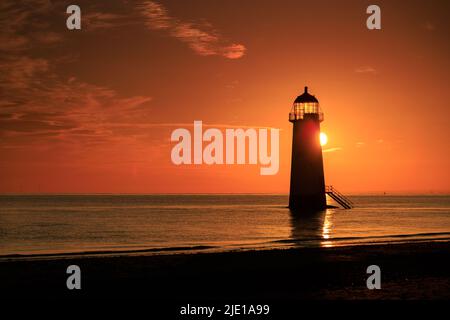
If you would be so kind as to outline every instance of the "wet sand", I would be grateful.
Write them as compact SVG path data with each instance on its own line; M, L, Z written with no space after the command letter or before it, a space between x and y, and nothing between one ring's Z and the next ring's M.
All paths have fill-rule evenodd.
M303 299L309 300L424 299L438 300L450 298L450 242L414 243L358 246L352 247L314 248L216 253L178 254L157 255L79 256L60 258L51 257L40 260L0 260L0 290L9 298L71 299L76 298L142 298L157 301L176 301L182 303L201 301L219 302L228 301L289 301ZM66 268L71 264L79 265L82 273L82 289L69 291L66 287ZM368 290L366 286L366 268L373 264L381 266L381 290Z

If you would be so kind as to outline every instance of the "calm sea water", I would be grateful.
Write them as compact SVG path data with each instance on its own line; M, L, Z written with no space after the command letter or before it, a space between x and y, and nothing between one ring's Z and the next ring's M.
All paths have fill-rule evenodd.
M450 196L356 196L350 197L357 207L350 210L330 209L312 216L292 215L286 207L288 197L281 195L58 195L45 196L41 195L1 195L0 200L0 256L17 255L93 252L102 253L111 252L145 252L158 254L170 250L178 252L209 250L222 251L231 250L276 248L299 246L335 246L404 241L450 241Z

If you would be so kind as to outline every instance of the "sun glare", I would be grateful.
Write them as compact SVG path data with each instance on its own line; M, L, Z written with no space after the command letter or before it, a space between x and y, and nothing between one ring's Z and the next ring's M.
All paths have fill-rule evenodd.
M327 136L324 132L321 132L320 135L320 142L321 146L322 146L326 145L328 141L328 137Z

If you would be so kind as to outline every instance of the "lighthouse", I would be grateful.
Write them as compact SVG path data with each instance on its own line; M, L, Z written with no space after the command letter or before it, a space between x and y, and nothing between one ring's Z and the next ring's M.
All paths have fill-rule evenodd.
M326 199L322 150L320 142L320 124L324 118L317 99L314 95L309 94L308 87L305 87L304 93L297 97L294 102L289 117L289 121L293 123L293 130L292 153L289 204L290 209L296 211L319 211L326 208Z

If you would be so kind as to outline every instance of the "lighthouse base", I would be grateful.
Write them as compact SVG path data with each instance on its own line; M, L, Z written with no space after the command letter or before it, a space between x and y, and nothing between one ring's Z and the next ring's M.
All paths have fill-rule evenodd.
M321 211L326 209L327 207L325 194L321 195L290 195L289 202L289 206L290 210L295 211L309 211L307 212L316 211Z

